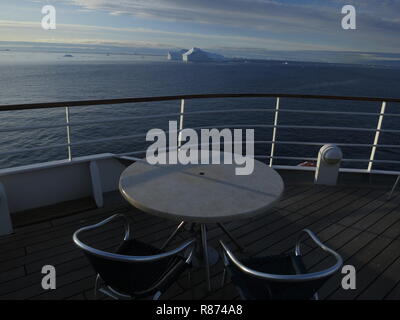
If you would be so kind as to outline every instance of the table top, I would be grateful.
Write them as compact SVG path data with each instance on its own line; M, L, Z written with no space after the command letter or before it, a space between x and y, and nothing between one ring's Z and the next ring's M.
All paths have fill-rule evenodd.
M254 172L249 175L236 175L237 164L183 164L151 165L144 160L134 163L124 170L120 178L119 187L121 193L129 203L145 212L165 218L181 221L204 223L214 223L247 218L266 212L282 195L284 188L284 184L279 174L273 169L258 160L254 160Z

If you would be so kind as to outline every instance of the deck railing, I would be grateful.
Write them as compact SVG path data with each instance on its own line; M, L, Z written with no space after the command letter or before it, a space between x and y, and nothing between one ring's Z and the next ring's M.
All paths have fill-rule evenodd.
M66 127L66 143L30 148L17 149L0 152L0 156L58 148L67 148L68 160L73 161L73 147L88 145L101 142L108 142L129 139L144 138L147 134L138 134L94 139L78 142L71 142L71 131L73 127L91 124L98 124L131 120L142 120L175 117L179 120L179 131L183 130L185 116L192 115L231 113L268 112L274 113L273 123L267 124L228 125L232 128L272 128L272 135L271 140L255 140L254 144L271 144L271 149L269 155L256 155L257 158L269 160L270 166L279 167L289 167L299 169L305 169L295 166L274 166L274 160L287 160L316 161L315 157L299 157L277 156L274 152L278 144L313 146L321 146L329 142L280 141L277 132L284 129L307 129L341 131L370 132L375 133L373 143L335 143L336 145L346 147L361 147L370 148L370 157L366 159L344 159L342 161L367 163L366 168L360 170L367 172L400 173L400 161L394 160L379 160L375 159L377 148L389 148L396 149L400 148L400 144L380 144L380 133L400 133L399 129L381 129L385 117L400 117L400 114L386 113L387 103L400 103L400 99L373 97L359 97L316 95L278 94L211 94L189 95L135 98L78 101L9 105L0 105L0 111L31 110L49 108L65 108L65 123L61 124L12 127L8 128L0 128L0 133L7 132ZM156 115L152 115L128 117L114 117L103 120L71 121L69 112L72 107L108 105L149 102L160 102L162 101L180 101L179 112ZM329 115L364 116L375 116L377 120L377 127L371 128L332 126L296 125L279 125L280 113L292 113ZM363 112L315 110L293 109L287 109L281 108L281 98L290 99L302 99L307 100L311 99L353 101L376 102L381 103L381 108L379 113ZM276 98L275 108L266 109L256 108L231 109L204 111L185 111L185 100L202 99L223 99L226 98ZM399 170L391 171L373 170L373 164L392 164L399 165ZM122 153L114 156L131 156L144 153L146 150L137 150L130 152ZM226 124L209 127L197 127L191 129L214 128L226 128ZM352 171L360 171L359 168Z

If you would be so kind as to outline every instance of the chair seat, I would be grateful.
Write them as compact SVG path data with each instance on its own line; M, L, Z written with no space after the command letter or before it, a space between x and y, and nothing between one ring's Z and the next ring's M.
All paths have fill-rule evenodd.
M134 240L129 240L125 241L117 248L116 253L125 255L140 256L144 256L160 254L164 252L163 250L154 247L150 245L140 241L136 240L132 239Z
M126 270L126 264L121 264L117 263L109 266L115 268L111 274L113 274L112 278L104 279L106 285L122 293L137 297L145 296L156 293L153 291L165 290L172 284L189 265L186 263L184 258L179 256L173 256L170 258L166 258L149 263L145 262L140 263L136 263L129 265L129 270ZM119 254L133 256L150 256L164 253L164 251L137 240L127 240L120 245L116 251ZM173 272L168 276L168 280L164 282L162 286L158 287L152 291L147 291L153 286L174 268ZM120 270L118 267L120 264ZM132 287L133 291L130 290Z
M253 300L272 300L297 299L295 300L311 299L315 291L315 286L311 283L293 283L287 284L280 282L267 282L244 273L235 266L231 264L228 268L231 274L232 282L238 287L244 299ZM287 275L293 275L306 273L306 269L301 257L290 254L284 254L280 255L251 258L240 260L247 267L254 270L265 273Z
M170 251L164 251L130 237L130 220L122 214L115 214L93 225L83 227L73 233L73 239L74 242L84 253L97 275L95 285L95 296L99 291L115 299L142 298L153 296L153 299L158 299L181 275L187 268L191 267L191 262L194 240L190 240ZM105 251L91 247L80 240L79 235L84 232L96 229L105 225L116 219L122 219L124 223L125 234L124 239L118 248L113 252Z

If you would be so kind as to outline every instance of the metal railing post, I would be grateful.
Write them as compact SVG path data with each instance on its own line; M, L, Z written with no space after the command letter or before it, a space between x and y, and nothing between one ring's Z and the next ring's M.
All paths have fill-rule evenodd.
M184 116L185 104L185 100L183 99L181 99L180 113L179 122L179 126L178 143L178 148L182 147L181 146L182 141L181 136L181 132L183 129Z
M277 135L277 129L279 113L280 101L280 99L281 98L277 97L275 110L274 125L272 137L271 149L270 156L270 167L272 167L275 148L275 144Z
M65 107L66 117L66 126L67 132L68 154L68 160L71 161L72 159L71 143L71 136L69 111L69 107Z
M386 103L384 100L382 103L380 114L378 120L375 136L373 145L371 150L370 161L368 165L368 171L369 173L372 169L374 159L375 161L375 156L378 143L379 145L380 131L382 127L382 124L384 117L386 107Z

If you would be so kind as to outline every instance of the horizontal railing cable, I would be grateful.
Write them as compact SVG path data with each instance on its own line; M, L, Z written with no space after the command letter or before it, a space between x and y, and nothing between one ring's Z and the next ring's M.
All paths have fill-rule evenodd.
M398 144L379 144L379 133L400 133L399 129L382 129L381 125L384 117L400 117L400 114L390 113L385 113L386 103L400 103L400 99L396 98L364 97L335 96L321 95L277 94L272 93L266 94L245 94L203 94L134 98L95 100L73 101L27 104L1 105L0 111L7 111L65 107L67 112L69 107L76 107L109 105L135 103L144 103L181 100L181 104L186 99L202 99L273 98L278 100L283 98L294 99L313 99L376 102L382 103L381 112L343 111L317 110L292 109L260 108L242 108L192 111L168 113L122 117L112 117L102 120L71 121L67 116L67 123L57 124L8 127L0 128L0 133L5 132L60 128L66 127L68 132L68 143L10 150L0 153L0 155L6 155L67 147L69 152L69 159L72 160L71 146L81 146L104 142L110 142L122 140L127 140L146 137L146 134L135 134L100 138L82 141L70 141L71 135L70 130L78 126L102 124L149 119L178 118L182 121L183 117L215 114L261 112L276 113L288 113L356 116L374 116L380 119L376 128L369 128L342 126L303 125L287 124L240 124L227 124L208 126L200 126L189 128L195 130L207 129L242 128L246 129L267 128L272 129L279 135L282 129L299 130L321 130L367 132L374 132L376 136L374 143L369 144L361 143L334 143L339 147L367 147L373 150L370 159L342 159L346 162L365 162L370 163L369 168L371 172L371 163L392 164L400 164L400 161L392 160L376 160L374 149L379 148L400 148ZM273 138L274 141L264 140L252 141L256 144L286 145L321 146L329 143L309 141L281 141ZM257 155L256 158L269 159L317 161L316 157L303 157L275 156L272 152L271 156ZM136 151L118 154L117 156L140 154L146 151ZM171 131L166 131L167 134L178 133L185 129L180 124L181 130Z
M400 98L380 97L367 97L345 96L315 95L295 94L273 93L230 93L226 94L198 94L184 95L166 96L152 97L130 98L109 99L93 100L67 101L24 104L2 105L0 107L0 111L10 111L32 109L54 108L65 107L92 106L123 104L131 103L154 102L166 101L200 99L215 99L230 98L234 99L241 98L274 98L278 97L282 98L297 99L335 100L352 101L379 102L385 101L387 102L400 103Z

